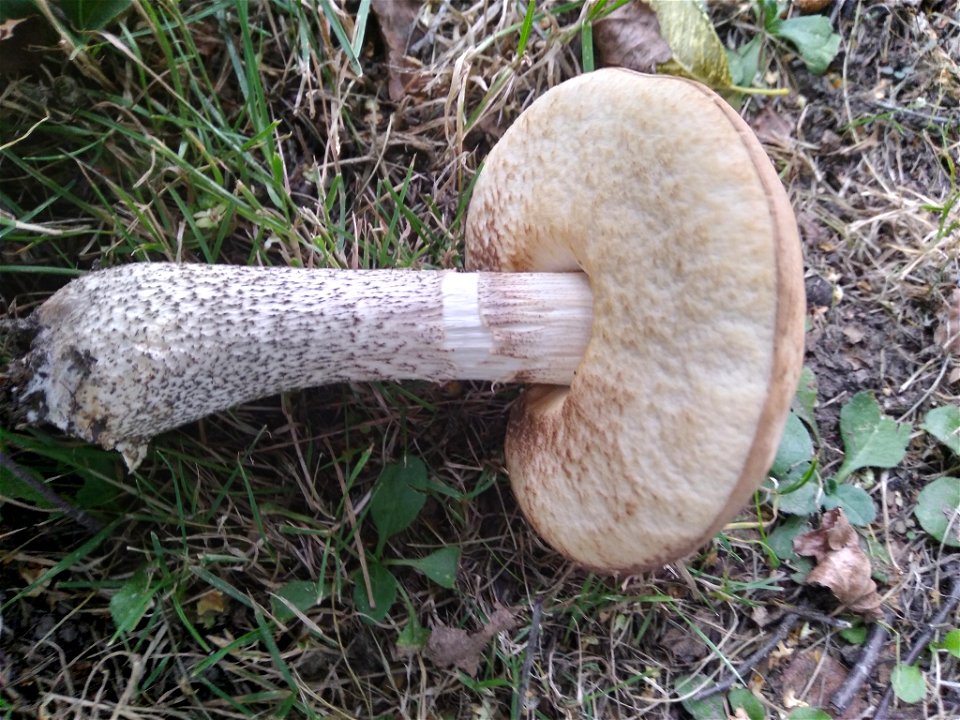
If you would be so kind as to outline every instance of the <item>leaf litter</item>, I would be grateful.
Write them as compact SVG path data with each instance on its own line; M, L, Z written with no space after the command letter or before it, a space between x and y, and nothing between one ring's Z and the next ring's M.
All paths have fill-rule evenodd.
M830 589L838 600L850 611L872 618L879 618L881 601L876 584L871 577L872 569L870 561L861 547L859 537L839 507L823 514L820 528L798 536L794 540L794 549L800 555L814 557L817 564L805 579L805 583L821 585Z
M618 8L595 25L595 46L602 65L609 66L620 66L646 73L660 72L696 79L714 88L731 87L732 81L726 52L708 16L694 3L657 0L642 2L630 3Z
M595 45L601 65L626 67L640 72L651 73L656 71L657 66L668 61L673 56L670 47L661 35L659 23L656 15L650 7L642 3L630 3L619 8L595 23Z
M477 674L482 656L490 642L499 633L513 630L517 627L518 622L513 612L509 608L501 607L495 610L481 629L473 633L438 622L433 628L424 652L426 658L441 667L455 667L472 676Z
M408 54L408 48L415 38L418 18L423 9L423 3L418 0L371 0L371 11L377 18L381 35L387 50L386 64L388 76L388 94L391 101L398 102L407 94L417 76L415 72L421 65Z

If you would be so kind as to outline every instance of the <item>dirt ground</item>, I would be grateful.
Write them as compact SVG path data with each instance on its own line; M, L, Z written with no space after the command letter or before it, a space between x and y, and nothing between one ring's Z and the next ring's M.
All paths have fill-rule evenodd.
M316 717L519 718L694 718L679 698L678 679L695 674L720 683L758 651L762 657L742 678L769 718L784 718L801 707L823 708L834 719L875 718L896 661L915 645L951 595L960 592L960 554L930 540L913 519L917 495L933 478L960 473L959 458L918 428L929 409L960 402L960 361L938 337L960 279L960 5L954 2L837 2L825 8L842 40L840 53L823 76L812 76L787 45L768 46L763 81L788 94L747 96L741 109L780 172L795 209L803 244L808 302L806 364L817 381L820 473L828 477L843 460L838 413L860 391L873 391L886 415L916 428L904 463L863 477L880 515L861 535L877 552L874 569L883 602L883 637L867 622L865 635L877 638L874 661L841 713L830 705L845 682L864 665L863 645L840 633L844 622L863 625L824 589L804 585L788 563L775 568L760 546L754 511L700 555L650 574L610 579L581 572L543 545L520 515L502 473L503 429L516 391L468 383L336 386L257 402L163 437L136 480L126 477L114 456L90 455L125 500L113 534L56 582L21 597L16 593L91 536L70 519L21 501L3 505L0 538L0 713L5 717L140 718L276 716L288 692L315 708ZM499 2L435 2L404 57L391 56L390 28L373 25L362 55L365 73L358 79L341 63L305 89L280 46L262 59L274 80L268 100L287 140L282 147L292 195L304 207L314 206L324 189L316 168L335 156L353 202L343 219L357 238L384 232L394 187L421 219L400 218L398 236L434 267L455 268L461 263L461 202L478 163L522 108L549 87L579 72L582 52L574 8L532 34L528 57L502 76L515 35L496 34L523 19L523 8ZM347 517L365 506L381 467L406 452L418 454L450 494L432 494L404 540L404 548L460 547L456 586L444 589L408 567L396 570L405 599L379 624L360 619L350 579L359 573ZM959 661L942 652L920 655L928 689L923 703L893 703L887 718L960 718ZM157 577L177 576L134 632L116 639L109 601L140 564L149 560ZM271 593L289 581L326 577L333 589L299 621L263 630ZM57 250L9 248L1 263L114 263L119 252L74 240ZM25 274L3 275L2 302L12 316L43 298L66 278ZM749 2L710 4L711 17L727 46L739 46L757 31ZM348 243L333 254L280 242L273 251L280 262L357 267L368 250ZM67 497L82 483L11 437L0 448L41 472ZM243 264L254 252L255 223L243 219L220 259ZM331 479L358 466L345 507L339 482L316 483L307 468L324 456ZM407 634L418 627L453 639L450 657ZM196 34L213 67L223 60L213 19L207 36ZM23 176L0 163L0 189L12 196ZM780 522L763 499L757 506L769 532ZM242 103L237 85L226 83L222 102ZM325 538L346 538L334 559ZM299 217L306 237L321 218ZM697 719L735 712L721 704ZM496 93L484 84L494 77L506 78ZM192 514L178 536L177 514ZM960 627L955 609L942 626ZM357 542L377 543L369 528Z

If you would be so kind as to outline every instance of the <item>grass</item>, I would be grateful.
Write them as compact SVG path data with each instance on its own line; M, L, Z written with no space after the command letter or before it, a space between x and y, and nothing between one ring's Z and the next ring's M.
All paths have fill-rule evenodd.
M754 610L802 602L830 612L830 598L796 584L763 540L778 520L767 496L686 565L620 580L581 573L543 546L521 518L502 475L502 429L514 392L460 383L335 385L251 403L158 438L140 470L128 475L117 455L38 429L0 428L0 451L101 525L91 533L4 474L0 555L0 712L8 716L169 718L320 717L688 717L675 691L681 678L699 673L717 679L751 654L763 632ZM6 81L0 90L0 302L9 315L21 318L71 277L92 268L146 260L349 268L459 268L463 218L477 166L498 135L531 99L584 65L584 29L618 4L433 2L409 96L390 102L384 44L376 26L354 22L376 3L164 1L135 3L118 22L78 38L72 60L52 50L38 56L36 72ZM818 414L826 460L838 463L836 413L845 398L866 387L880 392L892 414L958 401L947 371L957 362L927 350L944 285L957 275L956 125L924 124L911 101L940 86L938 118L957 110L957 65L937 52L960 34L934 7L923 11L941 34L938 48L921 52L906 8L889 9L887 52L914 67L892 109L871 106L866 61L814 80L789 56L769 54L767 71L794 92L786 98L750 98L744 109L763 137L764 109L788 119L802 140L787 144L764 138L797 207L810 272L843 291L844 304L811 319L811 363L821 384ZM898 550L904 574L887 585L905 639L930 615L949 559L909 523L913 500L926 481L957 467L944 450L918 436L903 467L882 474L876 495L885 515L877 538ZM383 469L414 455L430 469L426 500L412 523L385 541L381 557L371 506ZM484 646L477 675L436 665L425 651L426 631L440 625L476 633L501 605L510 608L519 624ZM786 717L782 671L793 653L851 653L833 628L813 623L791 636L779 658L746 682L764 697L769 718ZM398 580L398 599L380 621L363 618L356 597L369 595L370 564L382 562ZM880 14L860 2L839 20L844 41L875 49ZM454 588L444 587L407 563L453 546L460 564ZM747 8L714 7L720 33L738 47L757 30ZM931 714L957 708L956 688L946 683L927 696ZM877 341L826 348L853 323L862 323ZM938 655L928 677L949 678L957 662ZM842 140L843 153L821 142L826 126ZM809 687L806 702L824 705Z

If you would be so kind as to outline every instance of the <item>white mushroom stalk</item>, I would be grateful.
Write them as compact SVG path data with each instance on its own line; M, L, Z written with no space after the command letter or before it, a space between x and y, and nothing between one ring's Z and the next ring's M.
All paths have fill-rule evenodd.
M469 273L390 270L356 271L193 265L158 263L126 266L91 273L63 287L31 316L26 329L32 336L30 351L9 368L8 402L18 417L31 424L49 423L74 436L120 450L131 470L143 460L148 441L158 434L227 408L280 392L347 381L468 379L500 383L529 382L569 385L588 343L592 318L591 291L582 273Z

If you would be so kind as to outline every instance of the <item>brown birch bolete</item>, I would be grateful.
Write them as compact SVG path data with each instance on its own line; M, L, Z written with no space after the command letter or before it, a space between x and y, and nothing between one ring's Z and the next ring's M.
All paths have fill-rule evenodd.
M444 271L341 271L141 264L92 273L65 286L23 323L31 347L5 371L4 402L20 422L53 424L65 432L122 452L131 468L141 461L150 437L213 412L277 392L347 380L464 379L534 383L516 404L507 429L506 465L520 504L531 523L553 547L585 567L607 572L637 571L678 559L702 545L745 504L772 462L802 363L804 303L800 246L790 204L773 167L746 123L714 93L693 81L610 69L579 76L547 92L526 110L492 150L476 184L467 219L467 274Z

